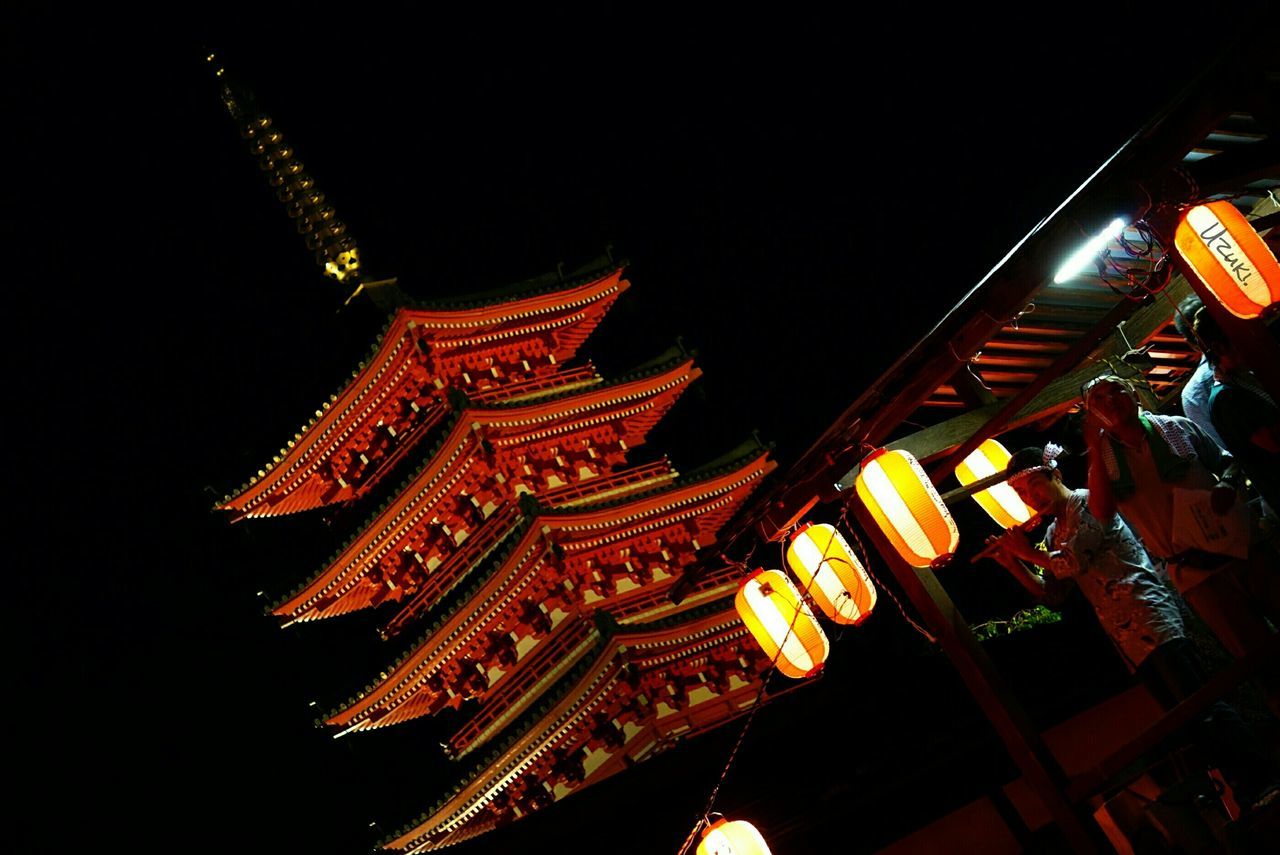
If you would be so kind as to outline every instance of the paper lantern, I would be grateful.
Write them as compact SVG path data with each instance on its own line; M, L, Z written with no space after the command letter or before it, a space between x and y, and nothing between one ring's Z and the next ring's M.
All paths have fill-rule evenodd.
M812 613L786 575L780 571L758 569L741 583L735 601L739 615L757 642L784 675L794 678L811 677L820 670L829 653L829 642Z
M1009 529L1026 522L1034 515L1010 485L1002 482L976 493L972 496L1001 528ZM954 471L961 485L966 486L1006 470L1011 456L1005 447L994 439L987 439L976 449L968 455Z
M876 603L877 594L869 576L840 533L830 524L806 524L793 535L787 553L787 561L798 581L801 590L806 591L827 617L840 624L858 624L870 614Z
M702 838L695 855L771 855L770 851L759 831L751 824L742 820L730 821L720 818L705 829L702 834Z
M1179 253L1206 287L1230 313L1244 319L1255 318L1280 298L1280 268L1274 255L1243 214L1231 202L1223 200L1193 207L1183 214L1175 233L1175 244Z
M857 493L879 527L902 558L913 567L923 568L932 566L949 558L958 545L958 530L949 512L917 460L906 451L879 449L864 459L855 483Z

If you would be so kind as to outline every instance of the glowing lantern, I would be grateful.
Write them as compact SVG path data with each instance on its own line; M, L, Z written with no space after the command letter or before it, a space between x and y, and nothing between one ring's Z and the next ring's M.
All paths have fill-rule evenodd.
M820 670L829 652L829 643L812 613L786 575L779 570L760 570L753 572L740 586L734 602L740 617L757 642L785 676L796 678L812 676Z
M877 594L869 576L840 533L830 524L803 525L793 536L787 552L787 561L799 581L801 589L807 591L827 617L840 624L858 624L870 613L876 604Z
M770 851L759 831L751 824L742 820L730 821L720 818L703 831L701 841L696 851L696 855L771 855Z
M1256 318L1269 306L1280 300L1280 268L1274 255L1244 216L1228 201L1218 201L1193 207L1185 212L1175 232L1175 242L1178 252L1223 306L1235 316L1246 319Z
M863 460L855 485L859 497L898 553L911 565L918 568L929 567L950 557L958 546L958 530L949 512L918 462L912 455L904 451L879 449Z
M1008 483L999 483L974 494L973 497L1001 528L1009 529L1026 522L1034 515ZM955 471L958 481L965 486L1002 472L1007 468L1011 455L1002 444L994 439L988 439L965 458Z

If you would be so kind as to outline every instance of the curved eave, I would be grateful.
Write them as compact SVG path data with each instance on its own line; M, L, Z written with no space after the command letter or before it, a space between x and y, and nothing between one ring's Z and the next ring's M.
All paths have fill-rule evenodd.
M369 565L368 556L382 544L406 528L410 519L410 505L426 491L448 474L449 470L463 460L463 451L474 438L474 432L467 419L459 418L430 460L404 489L397 493L353 539L347 543L327 566L300 589L271 609L274 615L294 621L307 621L349 612L370 605L351 595ZM323 598L331 598L331 603L321 610L314 607Z
M687 360L663 373L614 387L614 395L593 388L547 402L510 407L467 410L458 415L453 431L410 485L394 497L386 508L367 525L359 536L342 549L334 561L297 592L273 608L273 614L294 621L307 621L349 613L373 605L373 593L357 586L380 547L401 537L412 522L404 507L426 487L440 477L442 465L456 463L459 444L467 438L469 426L480 429L497 444L504 442L497 436L506 428L506 442L525 441L559 435L582 428L584 420L594 423L607 419L610 412L627 406L652 407L656 397L666 394L671 402L700 372ZM323 598L329 600L320 608L314 608ZM513 436L516 429L524 432Z
M675 583L667 584L655 590L644 590L632 593L619 601L610 610L621 624L628 625L657 621L678 613L687 607L713 602L727 595L735 594L739 584L741 571L732 566L726 566L704 574L679 603L673 603L669 594Z
M492 798L517 780L546 753L553 750L593 709L607 700L633 654L632 647L651 648L665 661L677 661L684 654L704 655L708 649L746 636L746 629L732 630L736 615L731 607L690 624L613 636L582 676L557 699L543 703L542 710L513 725L502 746L477 768L451 796L407 829L382 844L384 849L411 852L431 851L459 843L493 828L493 820L481 814ZM669 747L672 735L690 736L715 728L752 707L760 687L758 676L736 690L703 703L715 709L698 711L699 726L691 729L692 713L658 716L656 710L630 734L623 746L614 751L579 784L555 800L567 797Z
M728 634L740 637L746 634L731 597L710 603L686 602L676 609L679 613L660 621L628 627L619 626L610 643L626 652L628 661L641 664L675 655L690 642L701 643L714 634L719 642ZM601 637L597 629L591 629L581 642L570 647L568 653L539 675L532 688L513 698L504 698L495 686L471 720L488 720L480 727L468 724L452 738L446 751L457 760L482 747L541 699L546 692L554 692L553 686L560 676L573 669ZM678 633L672 631L678 623Z
M506 324L517 323L562 309L584 307L606 299L614 300L631 285L629 281L622 278L623 270L619 267L603 275L578 285L523 297L500 299L488 304L456 308L409 307L398 310L410 320L428 329L449 330L473 329L479 332Z
M334 434L345 437L344 423L356 408L375 406L379 379L396 372L407 362L413 347L408 340L409 323L400 309L375 343L373 355L361 363L343 389L321 405L312 418L281 451L278 459L268 464L246 483L215 506L215 510L232 511L245 518L258 518L285 514L320 506L319 498L304 494L280 500L275 507L260 507L274 491L292 492L298 483L306 480L319 464L330 457L336 447Z
M465 599L465 605L455 609L414 645L396 664L386 677L368 687L357 703L331 716L325 723L335 726L348 728L350 732L386 727L420 715L398 716L392 710L375 722L363 721L373 710L388 704L402 705L423 688L423 681L449 650L448 644L466 630L472 630L467 636L474 634L474 627L469 626L476 615L470 604L492 597L502 588L515 569L545 547L545 539L540 527L535 524L529 526L524 535L496 565L494 569Z
M331 457L371 409L383 401L390 390L381 387L385 378L397 376L413 349L407 333L416 326L424 329L446 349L536 334L548 328L574 326L577 331L559 335L554 358L560 363L572 357L619 295L629 287L619 267L608 275L576 287L491 306L445 311L400 308L374 346L372 356L353 373L352 380L317 411L315 417L250 481L215 507L248 518L278 516L332 503L305 489L305 482L318 465ZM291 494L275 503L268 503L268 495L282 490ZM536 323L527 323L557 313L561 316Z
M701 617L687 623L664 621L660 627L640 626L614 636L615 640L626 648L628 660L642 668L653 668L702 654L723 643L748 638L749 632L742 623L733 602L731 598L717 601L715 610L708 613L703 609L686 607L686 611L697 611Z
M647 530L666 521L702 518L714 509L724 518L746 498L759 480L776 465L763 453L737 470L628 502L584 513L540 515L531 522L529 531L503 562L497 564L486 582L477 586L469 596L457 604L448 619L425 638L383 680L368 687L358 703L329 718L326 723L354 732L377 729L419 717L426 712L410 705L411 697L420 692L427 676L504 613L502 603L496 602L504 590L509 593L526 589L534 580L536 563L529 560L530 552L546 539L557 540L556 532L591 534L591 546L630 535L624 530L641 525ZM673 577L591 603L592 610L650 595L658 589L666 590L675 581ZM520 672L530 659L529 653L546 642L542 640L516 662L488 691ZM716 592L708 589L688 602L685 609L704 602ZM391 705L404 710L398 714L393 708L374 721L367 720L377 708ZM579 614L565 620L583 620ZM523 568L520 578L514 575Z
M629 407L652 409L660 396L667 395L667 407L700 373L690 358L663 372L606 389L581 390L553 401L510 407L468 409L459 414L452 432L420 473L363 529L361 534L342 549L335 560L299 590L275 606L272 613L291 622L327 618L366 608L373 604L373 593L357 586L381 545L401 539L412 522L404 507L427 486L440 478L443 465L456 463L459 445L470 435L469 428L479 429L497 445L531 441L567 433L584 427L583 422L598 423ZM314 606L325 598L329 601L320 609Z
M578 531L616 527L631 520L666 512L678 512L683 507L714 498L757 481L774 470L778 464L768 458L767 452L761 452L758 457L735 470L704 479L671 486L667 485L634 498L630 497L600 506L577 507L568 511L547 511L546 522L553 530Z
M439 829L447 832L460 830L466 822L468 812L477 810L487 795L494 794L518 778L521 767L526 768L546 752L554 748L559 733L571 725L576 711L586 710L615 684L624 663L618 655L618 645L612 644L600 653L584 675L552 707L520 729L523 734L538 733L531 741L517 733L496 759L476 770L471 779L459 792L434 811L431 816L411 830L384 844L384 848L409 852L422 851L428 835ZM428 844L425 849L434 849L440 846ZM448 845L464 839L455 837Z
M669 368L637 379L619 383L608 383L586 389L580 389L534 402L471 409L472 418L485 424L490 428L489 434L497 440L509 434L526 435L530 430L537 431L547 421L587 416L599 419L606 417L600 409L622 410L629 404L644 403L665 392L678 394L702 373L690 357Z

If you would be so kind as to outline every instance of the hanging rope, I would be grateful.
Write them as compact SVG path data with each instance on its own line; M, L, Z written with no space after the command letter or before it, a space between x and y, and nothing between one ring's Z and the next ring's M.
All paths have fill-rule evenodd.
M937 644L937 639L929 631L914 620L907 612L892 590L877 578L871 569L871 563L868 559L868 552L853 528L847 521L848 508L847 503L842 509L840 519L843 526L855 543L865 570L876 586L887 595L894 604L906 622L932 644Z
M698 818L678 850L676 855L685 855L703 828L710 825L716 800L758 711L767 703L764 699L770 680L776 671L777 662L787 642L794 633L794 627L801 614L800 608L806 605L810 598L810 590L817 579L818 572L814 572L802 592L800 601L784 636L762 677L759 691L708 799L702 815ZM839 519L840 529L848 533L856 546L858 557L871 581L891 599L906 622L932 644L937 644L936 638L910 616L893 592L876 578L869 568L868 552L848 520L848 504L842 507ZM784 532L779 544L782 566L786 566L786 542L797 527L793 526ZM831 551L837 540L833 537L828 540L818 564L819 569L832 558ZM731 562L722 554L727 563L747 569L745 562Z
M815 572L803 590L794 615L783 638L770 662L769 668L763 672L760 688L752 705L751 709L708 800L702 816L698 818L676 854L684 855L703 827L709 825L716 799L757 713L763 704L763 700L770 679L776 671L777 660L781 655L786 643L794 633L794 627L808 598L809 591L818 576ZM790 534L795 530L794 526L785 531L780 543L784 567L785 565L785 544ZM824 549L819 566L828 559L830 550L836 539L832 538Z

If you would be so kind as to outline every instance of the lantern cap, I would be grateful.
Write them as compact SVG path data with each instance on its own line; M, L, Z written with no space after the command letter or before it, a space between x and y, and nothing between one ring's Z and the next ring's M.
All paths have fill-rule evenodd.
M739 590L744 587L755 578L765 572L765 568L761 567L757 567L748 574L748 575L741 579L738 585Z
M791 536L791 540L793 540L808 529L812 527L814 523L810 521L806 521L797 528Z
M867 463L869 463L888 452L890 450L886 447L879 447L872 451L866 456L862 460L860 467L865 467Z

